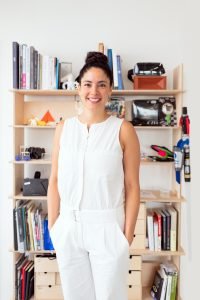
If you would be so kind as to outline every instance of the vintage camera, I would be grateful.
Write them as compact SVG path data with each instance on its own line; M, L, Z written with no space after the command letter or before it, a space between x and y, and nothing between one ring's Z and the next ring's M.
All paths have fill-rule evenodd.
M45 150L44 148L36 147L31 147L27 148L24 150L30 153L30 158L33 159L39 159L43 158L45 154Z

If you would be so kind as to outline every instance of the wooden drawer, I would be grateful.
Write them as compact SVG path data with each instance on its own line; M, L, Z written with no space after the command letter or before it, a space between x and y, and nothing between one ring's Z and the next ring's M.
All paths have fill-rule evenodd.
M142 268L142 260L141 256L131 256L129 260L129 270L141 270Z
M144 219L145 221L146 217L146 207L144 203L140 203L140 205L137 219L139 220L140 219Z
M52 272L37 272L36 274L35 272L36 285L38 286L42 286L55 285L56 283L56 274L58 273Z
M141 271L129 271L127 280L127 284L130 285L135 286L142 285L141 275Z
M138 219L136 222L135 230L134 234L142 234L144 235L146 231L146 220L144 219Z
M136 234L132 243L130 247L130 249L145 249L145 237L144 233L143 235L138 235Z
M140 285L136 286L129 286L128 289L128 300L142 300L142 286Z
M50 257L35 257L35 272L59 272L56 258L55 259Z
M35 289L35 300L63 300L64 298L63 299L62 289L60 285L53 285L51 286L36 286Z

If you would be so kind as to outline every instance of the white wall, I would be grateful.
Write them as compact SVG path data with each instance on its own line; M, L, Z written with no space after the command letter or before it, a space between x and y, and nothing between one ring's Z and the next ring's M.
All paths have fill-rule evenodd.
M198 169L197 165L198 159L197 137L198 133L198 109L199 95L197 89L198 84L197 80L198 76L197 63L199 64L199 49L197 28L200 24L196 24L199 10L196 1L190 2L178 0L163 1L159 0L97 1L92 0L78 1L70 1L59 0L55 2L46 0L40 1L36 0L32 2L23 0L15 1L8 0L4 2L0 0L0 130L1 138L0 157L2 161L0 172L0 203L1 207L0 230L0 299L9 300L11 296L12 278L12 255L7 251L12 244L12 209L12 204L8 197L12 187L12 170L7 162L12 156L12 132L8 125L12 123L12 96L8 91L12 86L12 57L11 44L13 40L35 46L41 53L56 56L65 61L72 61L75 76L83 62L87 51L97 49L98 42L103 41L106 46L114 48L121 56L123 60L123 73L125 78L128 70L138 61L161 61L168 71L180 63L184 63L185 83L184 88L187 92L185 96L185 103L188 107L192 125L192 178L191 191L186 190L190 196L183 212L184 218L183 245L186 250L186 255L182 260L181 280L182 300L197 299L198 291L198 283L194 276L194 272L199 264L197 240L199 236L197 223L199 212L199 201L197 191ZM131 86L127 79L125 83L126 89Z

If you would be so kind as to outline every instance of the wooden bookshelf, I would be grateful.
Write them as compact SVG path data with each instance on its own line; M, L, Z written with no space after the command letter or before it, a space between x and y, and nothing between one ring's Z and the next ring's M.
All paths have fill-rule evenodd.
M21 145L26 145L27 137L37 137L43 141L45 146L46 136L54 133L56 126L29 126L27 121L31 115L37 116L49 110L57 121L62 113L63 120L69 118L77 114L74 105L78 95L77 90L72 91L64 90L22 90L12 89L14 104L13 124L10 126L14 133L13 143L14 147L13 159L18 154ZM147 170L161 170L161 175L163 170L169 173L167 180L170 178L170 188L173 192L167 193L157 190L153 190L154 186L151 186L152 190L147 190L151 193L141 193L141 205L144 209L143 220L145 224L146 218L146 208L156 205L160 207L167 205L173 205L178 211L178 238L176 251L151 251L148 249L139 249L143 247L134 249L130 249L130 255L140 257L143 262L147 258L156 260L157 264L168 259L172 260L180 271L180 257L185 254L184 250L181 245L181 205L185 202L185 198L181 196L181 186L176 184L173 174L174 162L161 162L141 159L141 168ZM181 114L182 106L183 89L182 84L182 66L178 66L174 71L174 76L173 80L174 84L172 89L162 90L112 90L112 96L123 96L127 102L133 100L136 95L138 100L151 96L157 97L162 96L172 96L176 98L177 126L162 127L156 126L135 126L138 136L152 134L156 138L160 135L169 139L173 146L181 135L181 128L178 123ZM13 168L13 180L14 184L13 193L13 208L17 206L20 200L30 200L35 201L36 205L40 202L46 209L47 196L40 197L36 196L22 196L21 190L26 172L38 167L44 170L48 170L51 165L51 152L47 152L46 158L37 160L23 161L11 161ZM152 299L150 295L150 285L144 285L141 281L142 291L142 296L139 300L148 300ZM39 251L24 251L33 258L37 254L55 253L55 251L49 250L43 250ZM11 250L13 252L14 264L19 254L19 251ZM150 266L149 276L152 281L154 275ZM177 286L178 294L177 299L180 299L180 285ZM143 267L137 272L145 273L146 269ZM145 240L146 230L143 236ZM149 180L153 179L153 175ZM33 296L31 300L35 300Z

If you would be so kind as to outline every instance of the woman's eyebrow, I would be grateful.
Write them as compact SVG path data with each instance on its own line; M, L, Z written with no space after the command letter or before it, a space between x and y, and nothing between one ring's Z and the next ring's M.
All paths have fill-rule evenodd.
M107 83L107 81L103 80L99 81L96 83ZM83 80L83 82L93 83L91 82L93 81L87 80Z

